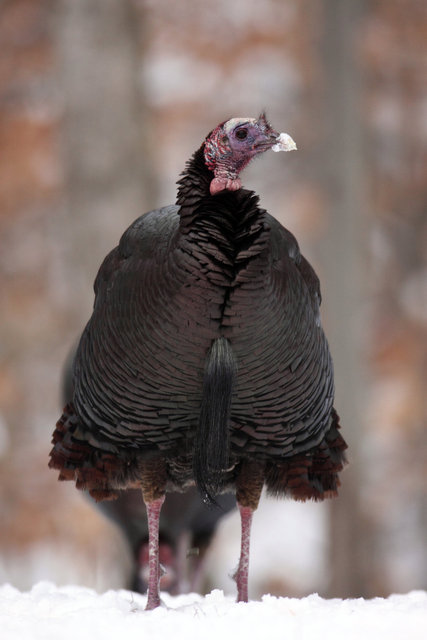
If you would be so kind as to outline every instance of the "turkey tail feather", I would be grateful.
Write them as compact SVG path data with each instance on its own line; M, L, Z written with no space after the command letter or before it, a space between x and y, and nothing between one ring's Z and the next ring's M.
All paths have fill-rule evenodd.
M224 338L219 338L214 340L207 356L204 375L199 423L195 439L194 462L194 473L196 484L207 502L214 502L213 495L218 494L223 484L223 478L229 462L229 429L232 395L237 369L237 365L234 353L228 340Z

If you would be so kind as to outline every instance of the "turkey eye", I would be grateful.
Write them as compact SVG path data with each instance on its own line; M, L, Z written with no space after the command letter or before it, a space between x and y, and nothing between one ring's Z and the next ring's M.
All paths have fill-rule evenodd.
M247 137L248 133L247 129L240 129L236 131L236 136L239 140L243 140Z

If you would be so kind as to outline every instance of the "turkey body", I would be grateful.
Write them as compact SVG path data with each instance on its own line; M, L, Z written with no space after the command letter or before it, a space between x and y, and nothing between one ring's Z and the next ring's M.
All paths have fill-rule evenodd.
M65 409L55 431L50 466L60 469L60 479L74 479L78 487L87 489L96 499L113 498L121 488L142 487L148 504L167 491L183 491L196 483L206 493L234 491L240 506L255 509L263 485L274 494L319 499L335 494L346 446L338 430L340 421L333 407L334 392L332 362L319 318L320 292L317 276L301 254L295 237L259 206L258 197L246 189L209 193L212 174L203 159L202 147L195 153L179 183L177 204L149 212L134 222L123 235L118 246L105 259L96 278L94 311L81 339L74 362L74 399ZM207 371L217 355L232 361L229 405L210 427L223 450L215 464L215 446L205 442L212 436L200 426L206 403ZM222 391L210 395L213 405Z
M240 222L236 229L227 230L229 238L215 226L217 211L211 224L216 240L211 242L204 228L209 219L207 213L196 229L184 234L180 231L178 207L172 206L143 215L125 232L118 247L109 254L102 265L95 284L96 299L92 317L82 337L76 358L74 412L67 420L78 423L67 434L88 443L95 458L102 452L122 456L128 467L88 487L95 494L125 488L137 472L139 457L158 451L168 459L168 489L181 489L192 484L192 452L199 416L206 355L213 341L222 336L229 340L238 364L237 378L232 402L230 428L231 458L236 461L251 454L256 459L279 461L312 450L321 442L331 425L333 394L332 364L318 314L319 297L316 276L299 252L296 239L268 214L257 207L257 198L250 192L242 191L223 196L221 226L225 220ZM246 222L249 228L241 240L237 235ZM248 210L254 220L244 220ZM232 486L232 473L226 486Z

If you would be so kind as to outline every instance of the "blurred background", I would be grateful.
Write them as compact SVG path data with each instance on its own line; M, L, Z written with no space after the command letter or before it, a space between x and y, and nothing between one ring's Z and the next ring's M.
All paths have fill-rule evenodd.
M292 134L299 148L296 154L267 154L245 171L243 183L260 194L262 204L297 236L302 250L320 276L323 294L323 320L335 363L338 408L352 463L343 474L340 498L328 504L298 504L264 499L254 520L250 595L255 598L268 591L277 595L370 596L427 588L427 392L427 3L423 0L217 0L213 2L179 0L0 0L0 579L25 590L40 579L83 584L102 590L124 586L131 559L121 536L70 483L59 483L47 466L51 434L61 409L60 380L62 365L89 316L93 299L92 284L101 261L130 223L144 211L175 201L175 182L186 161L216 123L233 116L256 116L265 108L274 128ZM209 584L234 594L236 587L228 576L238 563L239 519L233 514L224 517L208 557Z

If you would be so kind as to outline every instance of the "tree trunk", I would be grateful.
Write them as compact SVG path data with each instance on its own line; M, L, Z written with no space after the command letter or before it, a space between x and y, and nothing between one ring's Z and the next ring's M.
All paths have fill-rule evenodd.
M361 455L360 444L364 425L364 409L367 403L365 388L366 372L363 367L364 337L363 270L366 254L366 242L364 234L364 217L367 207L363 155L363 127L361 119L361 76L356 62L355 39L363 12L364 3L351 0L324 0L323 62L325 75L324 122L324 138L321 145L319 163L322 168L324 186L328 200L329 225L324 250L322 278L325 302L328 309L327 332L334 362L336 385L336 406L341 418L344 436L349 445L349 466L343 473L339 498L331 503L330 559L331 573L329 595L335 597L355 597L367 594L364 551L367 547L367 535L360 507Z

